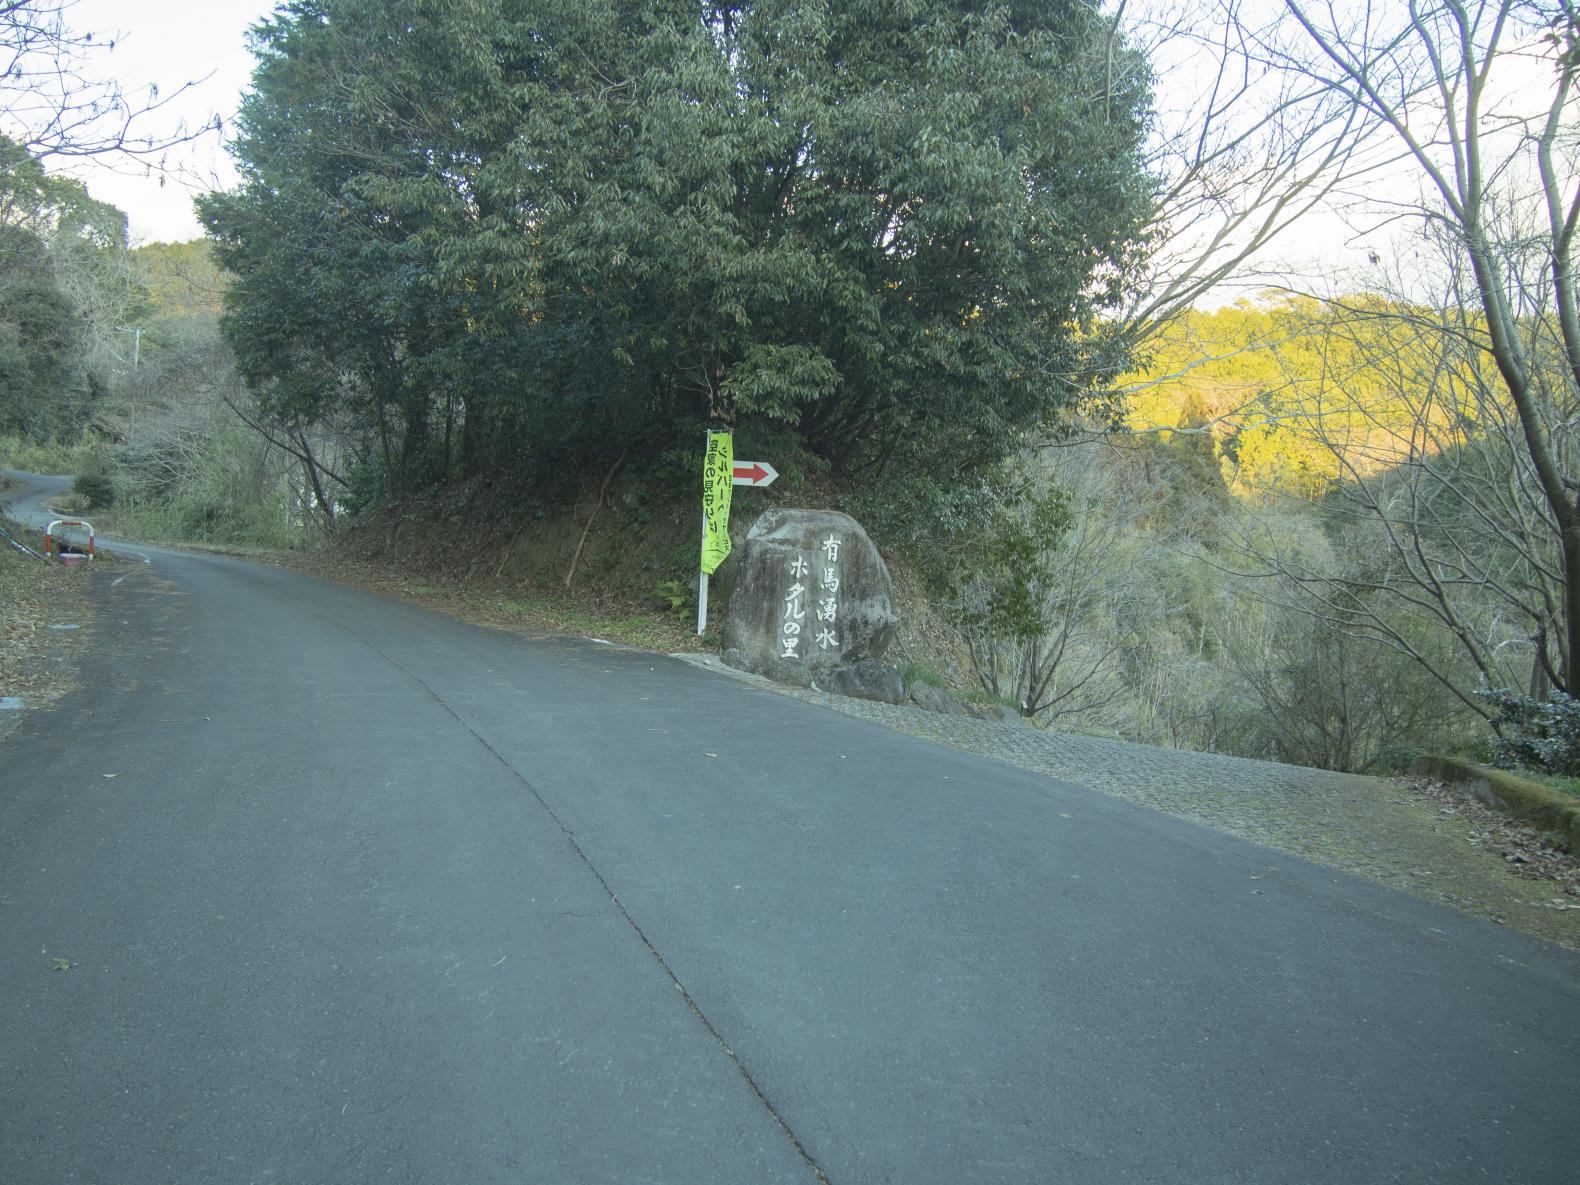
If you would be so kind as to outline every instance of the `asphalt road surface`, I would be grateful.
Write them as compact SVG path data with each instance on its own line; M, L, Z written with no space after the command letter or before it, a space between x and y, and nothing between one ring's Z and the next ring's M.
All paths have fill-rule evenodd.
M363 592L225 558L140 549L146 557L92 573L101 616L83 687L0 742L0 1179L8 1185L186 1183L893 1183L1574 1182L1580 1165L1580 959L1560 949L1134 805L918 740L639 651L483 630Z
M52 476L29 474L0 468L0 508L6 509L13 517L42 529L51 519L63 516L48 509L53 500L63 495L69 490L72 480L70 476Z

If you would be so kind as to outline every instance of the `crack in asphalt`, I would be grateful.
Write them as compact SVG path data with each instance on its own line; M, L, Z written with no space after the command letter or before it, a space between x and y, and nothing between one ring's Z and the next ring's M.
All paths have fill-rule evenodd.
M491 757L532 794L543 810L560 830L580 861L597 881L615 908L680 995L692 1014L713 1039L778 1128L821 1185L831 1185L830 1180L811 1153L770 1100L744 1064L677 975L666 959L621 901L603 874L579 843L573 831L559 816L536 786L457 713L429 684L353 629L342 626L382 659L420 687L475 740Z

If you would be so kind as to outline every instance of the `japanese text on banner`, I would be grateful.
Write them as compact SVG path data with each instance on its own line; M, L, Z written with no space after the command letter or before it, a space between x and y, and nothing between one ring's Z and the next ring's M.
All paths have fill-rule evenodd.
M704 467L703 507L706 520L701 555L701 572L710 576L728 556L731 549L728 527L733 475L733 443L731 434L715 432L709 435Z

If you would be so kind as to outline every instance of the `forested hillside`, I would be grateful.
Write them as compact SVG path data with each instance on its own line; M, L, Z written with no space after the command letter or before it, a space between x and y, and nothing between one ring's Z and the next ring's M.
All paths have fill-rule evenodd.
M12 142L0 140L6 163L0 190L0 463L36 470L70 469L78 473L81 509L99 511L113 499L125 523L167 536L300 544L306 524L319 522L322 510L288 445L248 428L243 383L219 330L219 315L230 276L218 265L208 242L128 247L124 213L90 197L80 183L48 172L43 161Z
M1144 370L1127 378L1126 425L1131 431L1204 434L1211 442L1227 484L1240 496L1254 499L1280 495L1318 500L1348 476L1372 476L1410 457L1417 448L1447 447L1462 424L1446 400L1422 401L1433 386L1429 373L1440 364L1433 335L1423 329L1435 319L1436 311L1365 293L1327 301L1275 294L1209 312L1190 310L1173 322L1154 344Z
M40 440L81 432L106 388L106 373L113 363L119 319L128 284L119 253L126 245L125 215L91 198L79 182L47 174L39 160L13 141L0 136L0 435Z

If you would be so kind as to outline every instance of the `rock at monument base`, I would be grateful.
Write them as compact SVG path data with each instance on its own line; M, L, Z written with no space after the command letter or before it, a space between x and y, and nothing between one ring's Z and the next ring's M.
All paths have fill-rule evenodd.
M899 705L905 702L907 695L905 681L899 671L870 658L862 658L851 664L816 669L811 675L811 687L816 690Z
M748 531L722 635L725 662L797 686L811 686L816 674L819 686L834 691L824 673L837 668L851 668L865 660L879 660L893 639L897 625L890 578L883 560L862 527L848 516L834 511L779 508L766 511ZM864 673L835 676L832 681L851 686L881 687L887 695L900 676L884 679L863 668Z
M919 681L912 684L908 689L910 700L923 709L944 714L963 716L970 716L970 712L952 692Z

